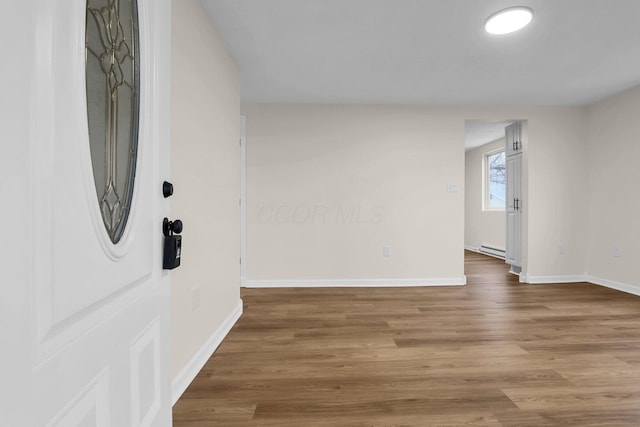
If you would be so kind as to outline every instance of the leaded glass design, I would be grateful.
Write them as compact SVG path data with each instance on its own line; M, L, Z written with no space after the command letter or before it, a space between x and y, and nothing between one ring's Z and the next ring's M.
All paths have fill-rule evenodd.
M139 97L139 70L138 17L136 0L88 0L86 16L86 80L90 149L98 201L104 224L112 242L117 243L123 235L131 206L135 176L138 139Z

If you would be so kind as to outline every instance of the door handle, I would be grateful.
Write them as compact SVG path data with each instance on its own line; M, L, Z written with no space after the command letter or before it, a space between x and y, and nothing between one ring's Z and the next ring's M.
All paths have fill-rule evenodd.
M519 141L512 141L513 151L519 151L521 149L522 145L523 144Z
M171 222L168 218L164 218L163 225L163 235L168 236L175 234L180 234L183 229L183 223L179 218Z

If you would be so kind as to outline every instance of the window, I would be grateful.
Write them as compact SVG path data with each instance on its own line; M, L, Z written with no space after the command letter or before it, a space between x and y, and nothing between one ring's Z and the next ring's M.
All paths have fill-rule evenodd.
M484 181L485 194L484 203L485 210L505 210L506 190L506 175L505 154L505 150L501 150L485 154Z
M107 233L114 244L118 243L124 233L133 197L138 141L139 97L140 81L137 0L87 0L85 41L86 45L86 91L90 150L99 207Z

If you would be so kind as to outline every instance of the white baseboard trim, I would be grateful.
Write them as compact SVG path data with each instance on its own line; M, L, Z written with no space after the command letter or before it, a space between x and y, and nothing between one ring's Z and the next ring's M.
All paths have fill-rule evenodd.
M635 295L640 297L640 286L618 282L612 281L610 280L592 276L587 276L586 278L588 282L605 287L616 290Z
M464 245L464 249L470 251L475 252L479 252L479 247L475 247L467 245Z
M173 379L171 388L172 402L172 406L174 405L190 384L220 344L242 314L243 310L243 302L241 299L237 306L233 311L218 328L180 373Z
M520 282L524 283L533 284L546 284L563 283L567 283L588 282L588 277L585 275L567 275L545 276L532 276L520 274Z
M445 278L427 278L405 279L349 279L327 280L246 280L245 284L247 288L279 288L302 287L413 287L436 286L459 286L466 285L466 276L461 277Z
M524 283L535 284L571 283L586 282L616 290L638 296L640 296L640 285L633 285L614 281L584 274L586 275L570 275L548 276L520 276L520 281Z

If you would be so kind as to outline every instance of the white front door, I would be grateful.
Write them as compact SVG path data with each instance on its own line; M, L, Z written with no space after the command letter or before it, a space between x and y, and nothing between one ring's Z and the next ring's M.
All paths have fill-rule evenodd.
M19 0L4 4L2 36L5 41L1 78L6 89L1 101L2 129L2 165L0 179L2 222L7 225L0 247L1 266L0 335L4 341L0 351L0 426L167 426L171 424L169 365L169 285L167 272L162 270L162 223L170 208L162 193L162 181L168 177L170 54L170 0L138 0L139 46L134 53L139 62L139 98L138 147L128 220L117 240L107 231L92 167L96 160L90 149L85 66L85 29L88 21L86 0ZM101 18L109 25L113 5L121 0L102 0ZM111 37L116 37L116 26L110 25ZM110 66L103 57L103 70ZM130 154L125 152L118 155L126 159Z

